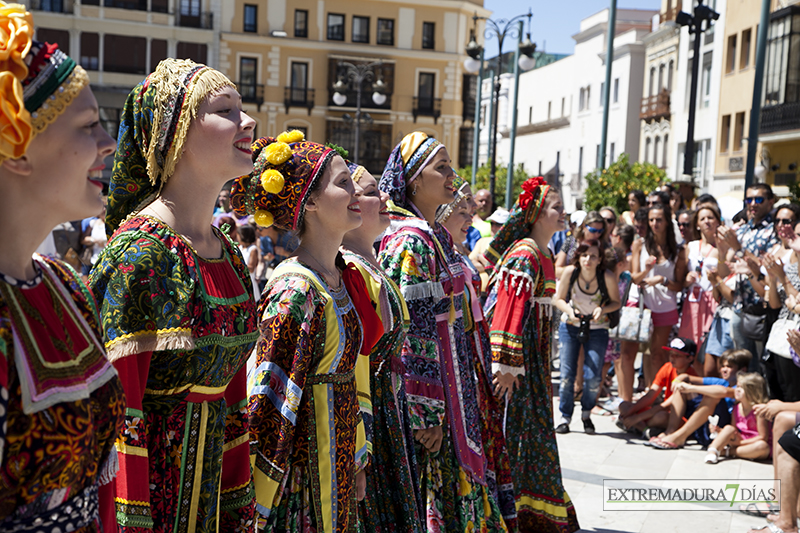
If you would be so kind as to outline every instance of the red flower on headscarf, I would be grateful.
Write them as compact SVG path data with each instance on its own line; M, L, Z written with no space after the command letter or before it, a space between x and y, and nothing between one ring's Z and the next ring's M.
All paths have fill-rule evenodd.
M522 185L523 192L520 194L519 201L519 205L521 209L526 210L530 204L534 197L534 193L537 187L548 184L542 176L537 176L527 179Z

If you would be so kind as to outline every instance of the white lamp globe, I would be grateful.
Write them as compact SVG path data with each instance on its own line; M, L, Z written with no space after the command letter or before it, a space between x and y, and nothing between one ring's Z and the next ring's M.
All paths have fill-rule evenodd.
M463 64L465 69L468 73L475 74L479 72L481 65L479 60L469 57L465 59Z
M520 57L518 61L519 67L524 71L530 70L535 66L536 62L534 58L523 54Z
M385 94L378 92L374 92L372 95L372 99L375 104L378 105L383 105L386 101L387 98Z
M338 92L335 92L333 96L333 100L336 105L341 106L345 104L347 100L347 96Z

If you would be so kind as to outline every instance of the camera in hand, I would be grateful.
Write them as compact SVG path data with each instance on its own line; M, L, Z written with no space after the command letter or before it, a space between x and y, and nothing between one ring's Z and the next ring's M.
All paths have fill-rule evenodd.
M577 337L578 343L585 343L589 341L590 331L590 324L592 316L590 315L580 315L579 317L580 321L579 330Z

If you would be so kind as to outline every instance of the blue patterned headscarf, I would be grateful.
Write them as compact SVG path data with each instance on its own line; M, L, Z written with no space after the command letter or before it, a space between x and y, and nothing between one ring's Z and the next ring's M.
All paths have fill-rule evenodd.
M406 188L421 172L444 145L433 137L428 137L424 132L414 132L405 136L401 142L393 149L379 182L379 189L389 194L394 204L400 207L407 208L408 204L406 197Z

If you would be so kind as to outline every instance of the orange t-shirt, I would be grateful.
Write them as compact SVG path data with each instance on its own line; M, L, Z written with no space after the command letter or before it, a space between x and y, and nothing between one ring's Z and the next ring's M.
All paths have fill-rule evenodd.
M654 378L653 385L658 386L665 390L664 399L667 400L672 394L671 385L672 381L679 375L677 371L670 361L663 365ZM697 375L692 366L690 366L686 372L689 376L697 376Z

